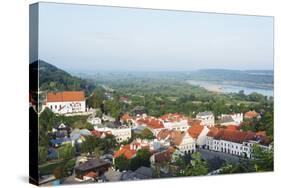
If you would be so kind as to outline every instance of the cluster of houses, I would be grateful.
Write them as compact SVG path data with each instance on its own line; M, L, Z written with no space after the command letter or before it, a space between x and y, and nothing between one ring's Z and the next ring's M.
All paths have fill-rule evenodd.
M129 160L135 157L139 149L146 149L150 151L151 155L150 160L152 169L157 164L175 161L178 157L189 153L194 153L199 147L213 151L226 153L238 156L252 158L252 150L254 143L265 149L269 149L271 146L270 141L266 136L265 132L244 132L239 130L239 126L245 119L260 118L260 114L254 111L250 111L245 113L229 114L222 114L215 120L214 114L209 111L198 113L195 118L190 118L177 113L171 114L171 113L158 117L149 116L143 113L133 115L126 113L121 117L120 122L116 124L116 119L104 116L101 117L91 116L87 119L93 126L93 131L76 129L72 130L64 124L60 124L54 127L52 131L53 138L51 142L54 147L58 147L64 143L69 143L73 144L83 142L83 136L92 135L103 138L108 134L114 135L119 144L132 138L132 132L138 133L148 128L152 133L155 139L136 139L126 145L122 145L113 155L113 165L116 158L123 155ZM63 114L87 111L84 92L70 92L47 93L46 106L55 113ZM105 173L110 166L108 162L98 159L96 161L92 160L87 160L82 164L77 167L77 178L83 180L95 177ZM129 177L136 176L137 172L133 172L125 177Z

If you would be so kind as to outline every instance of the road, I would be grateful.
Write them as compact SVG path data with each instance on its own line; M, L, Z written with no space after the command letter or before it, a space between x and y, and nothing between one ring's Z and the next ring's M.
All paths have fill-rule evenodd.
M240 157L236 156L230 154L219 152L212 151L204 149L198 149L198 151L199 151L201 155L204 160L209 160L215 158L215 157L219 157L219 158L224 160L228 162L232 162L237 163L239 162L239 158Z

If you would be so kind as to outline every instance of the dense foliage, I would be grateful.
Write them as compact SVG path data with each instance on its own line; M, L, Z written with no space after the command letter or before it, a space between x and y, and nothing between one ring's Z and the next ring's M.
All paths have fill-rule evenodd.
M95 87L95 84L91 81L83 79L73 76L70 74L42 60L39 60L34 62L29 66L34 67L38 67L39 73L39 87L41 91L64 91L81 90L85 91L87 95L90 94Z

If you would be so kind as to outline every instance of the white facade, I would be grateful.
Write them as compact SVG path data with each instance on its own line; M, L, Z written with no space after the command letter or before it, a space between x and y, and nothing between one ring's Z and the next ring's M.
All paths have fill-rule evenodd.
M238 113L236 114L229 114L231 115L226 114L222 114L221 117L230 116L231 116L232 120L233 118L233 123L236 125L240 125L243 121L243 113ZM226 124L226 126L228 125L230 124Z
M251 141L245 141L241 143L233 142L225 140L219 140L215 139L212 137L207 136L206 143L206 145L209 150L221 152L239 156L242 157L246 156L248 158L252 158L252 153L251 155L253 145L256 144L265 149L269 149L270 148L269 146L265 146L258 144L258 142L250 140Z
M93 125L98 125L102 123L102 122L101 118L97 117L94 117L90 116L87 121Z
M207 137L208 131L209 133L209 127L208 129L205 125L203 129L196 140L196 144L200 147L198 148L202 148L206 143Z
M180 151L183 153L192 153L196 151L196 143L195 139L193 139L186 131L186 133L183 138L182 142L177 147L179 150Z
M189 127L187 119L183 119L179 121L173 121L175 122L169 121L163 121L163 122L165 129L171 130L182 131L187 131L187 130Z
M120 143L121 142L129 140L131 137L131 128L129 127L121 127L115 128L105 127L107 126L102 127L94 126L94 129L101 132L112 132L110 133L116 137L116 141Z
M63 114L79 112L85 112L86 108L86 102L84 101L71 101L67 102L47 102L46 105L49 109L51 109L54 113Z
M215 122L215 119L213 113L209 112L203 112L198 114L197 113L196 119L201 120L201 125L206 126L210 126L210 127L214 126Z

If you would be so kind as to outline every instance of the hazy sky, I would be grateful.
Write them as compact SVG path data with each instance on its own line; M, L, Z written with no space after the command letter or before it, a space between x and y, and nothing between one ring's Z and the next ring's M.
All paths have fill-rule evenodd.
M79 71L162 71L179 71L209 68L238 69L273 69L273 17L266 17L231 15L158 10L76 5L41 3L39 7L39 58L66 70Z

